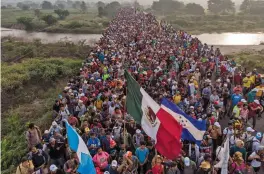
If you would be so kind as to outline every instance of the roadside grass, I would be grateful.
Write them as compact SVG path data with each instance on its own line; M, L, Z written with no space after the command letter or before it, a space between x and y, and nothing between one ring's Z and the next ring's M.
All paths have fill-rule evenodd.
M6 37L1 39L2 40L1 49L2 50L1 55L1 60L4 62L11 62L17 60L21 58L27 58L40 57L44 58L55 57L69 57L77 59L80 58L80 59L84 59L90 51L90 46L89 46L85 44L85 40L81 41L78 42L80 43L75 44L71 42L65 42L67 41L54 43L44 44L39 40L35 40L32 42L24 42L15 38L10 37Z
M1 78L2 88L1 125L1 131L2 135L1 140L1 161L2 173L12 173L13 171L20 161L22 157L26 155L27 149L25 136L26 126L29 122L32 122L39 126L42 131L49 128L52 121L52 106L59 93L62 93L63 86L65 86L66 80L75 75L79 72L79 68L82 62L82 59L58 58L51 58L47 59L43 58L34 58L30 59L26 59L19 63L14 63L10 64L6 63L1 63L2 75L2 80Z
M264 73L264 49L260 51L248 51L242 52L235 54L227 55L228 57L233 58L237 61L237 63L241 65L247 69L248 70L253 70L255 67L260 73Z
M162 19L166 21L171 24L171 25L177 29L180 29L188 32L192 34L210 33L233 32L264 32L264 16L248 15L237 14L235 15L212 15L208 14L204 15L197 15L195 16L193 15L174 14L172 15L163 16Z

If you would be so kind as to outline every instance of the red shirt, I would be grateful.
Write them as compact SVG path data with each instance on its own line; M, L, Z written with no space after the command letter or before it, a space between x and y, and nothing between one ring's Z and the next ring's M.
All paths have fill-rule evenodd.
M160 165L156 164L156 165L152 167L152 173L155 174L163 174L163 165Z

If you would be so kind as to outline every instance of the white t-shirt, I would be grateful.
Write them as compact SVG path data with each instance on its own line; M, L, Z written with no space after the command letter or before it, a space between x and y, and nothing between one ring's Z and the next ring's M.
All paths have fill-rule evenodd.
M231 137L234 133L234 130L233 129L231 130L227 128L226 128L223 130L223 134L229 136L230 139Z
M251 166L254 167L260 167L261 166L261 162L256 160L255 158L253 161L252 159ZM256 155L258 155L254 152L248 157L252 157Z

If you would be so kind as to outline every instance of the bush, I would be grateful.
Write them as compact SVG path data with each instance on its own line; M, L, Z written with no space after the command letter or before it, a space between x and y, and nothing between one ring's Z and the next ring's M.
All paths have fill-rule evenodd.
M2 84L2 88L3 90L7 90L16 89L21 86L25 83L31 80L36 79L44 81L50 81L60 77L69 76L77 73L78 71L78 66L80 65L81 61L82 60L63 59L55 58L51 58L49 59L30 59L26 60L21 63L9 65L2 63L2 78L1 80Z
M32 30L33 28L33 23L32 22L33 18L27 17L21 17L17 18L17 23L23 24L24 25L26 30Z
M50 15L46 15L41 18L42 20L46 22L46 24L50 25L49 26L54 24L57 23L57 19L52 15L48 14Z

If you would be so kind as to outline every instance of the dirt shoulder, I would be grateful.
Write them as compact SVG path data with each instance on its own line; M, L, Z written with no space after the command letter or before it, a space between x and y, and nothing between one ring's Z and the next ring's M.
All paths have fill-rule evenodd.
M233 54L246 51L259 51L263 49L264 49L264 45L214 45L215 48L220 48L221 52L224 54Z

